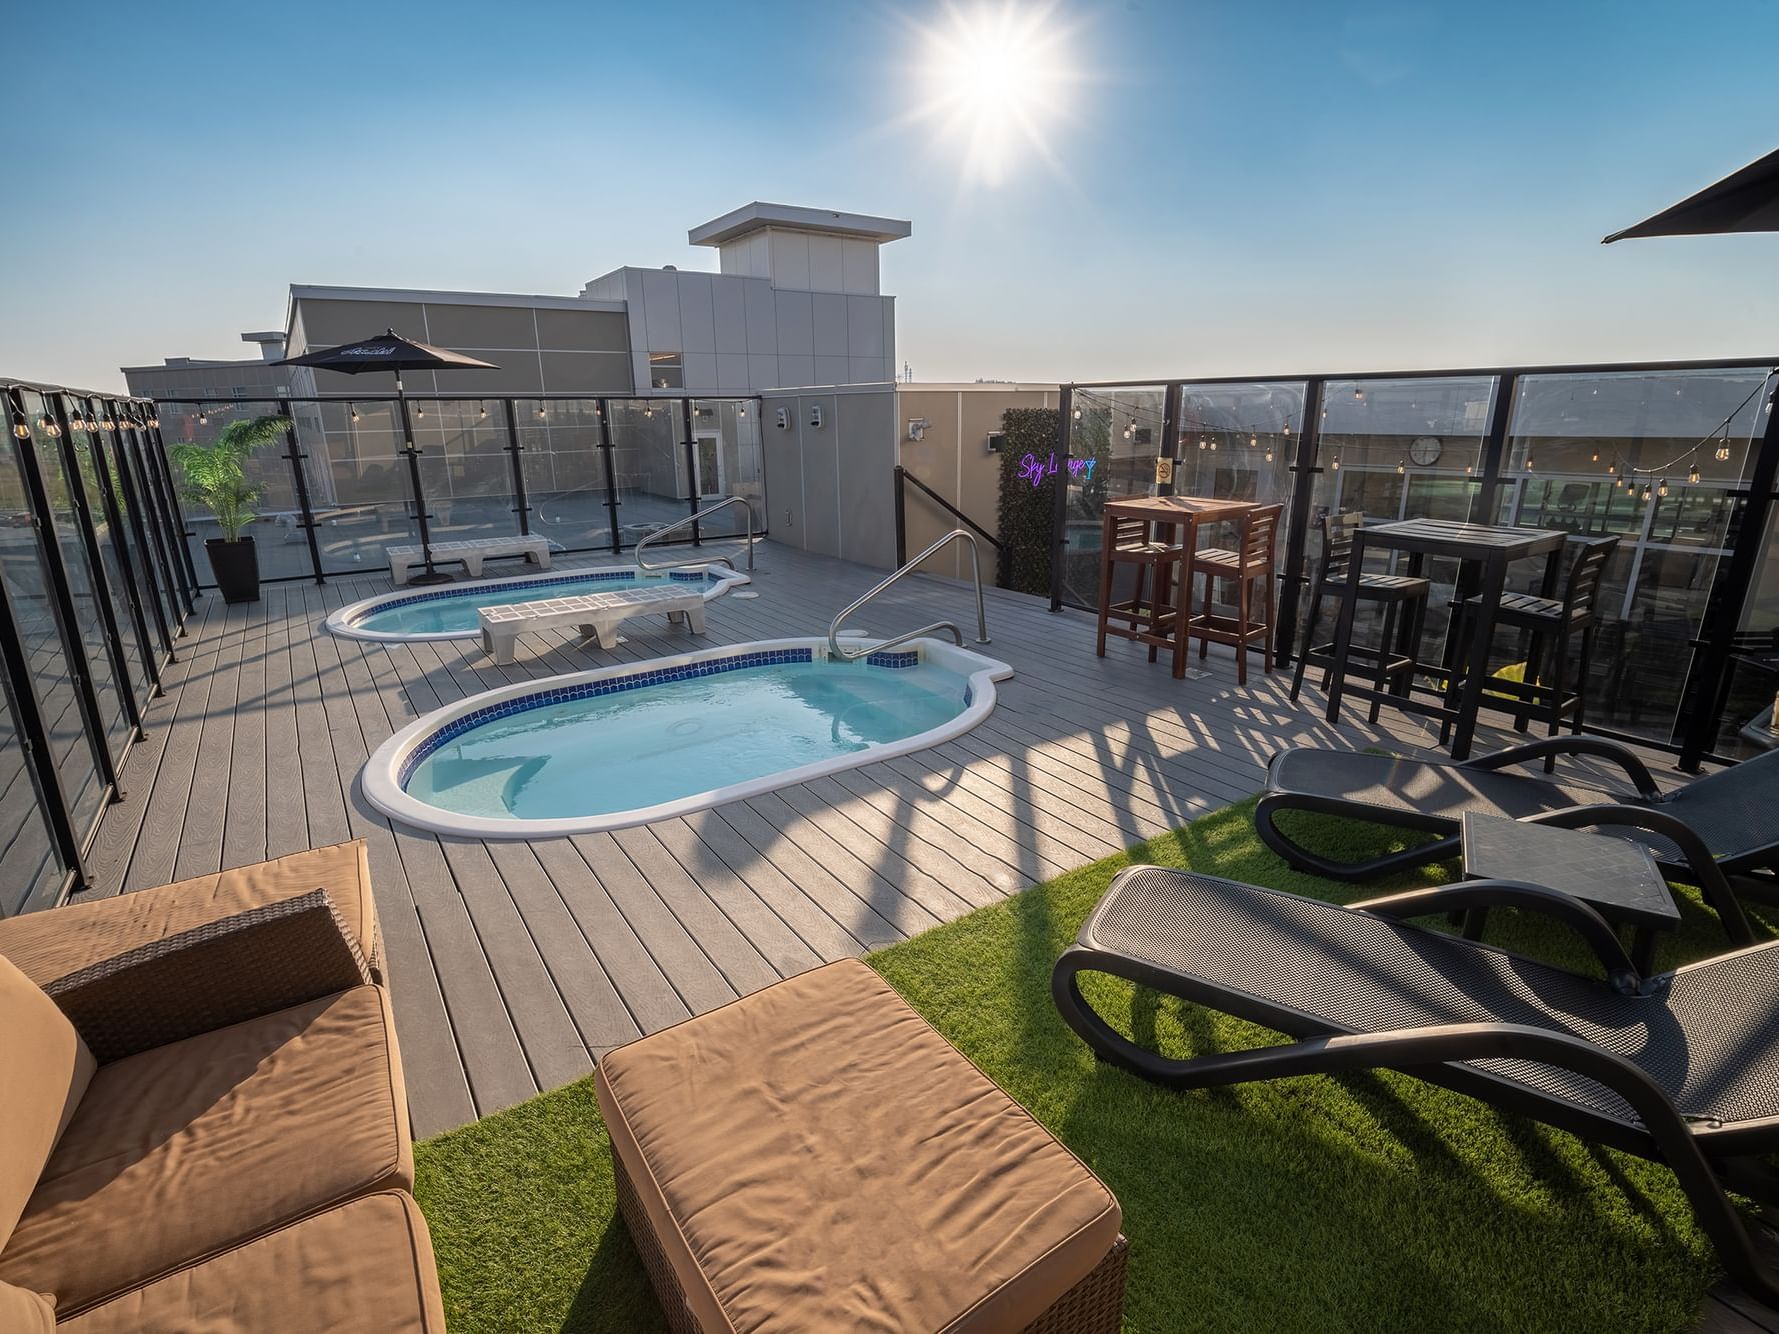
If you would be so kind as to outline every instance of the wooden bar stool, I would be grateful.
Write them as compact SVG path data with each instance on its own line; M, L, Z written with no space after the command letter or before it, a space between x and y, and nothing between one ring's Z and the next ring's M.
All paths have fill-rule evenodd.
M1246 661L1248 645L1258 642L1263 646L1265 672L1271 673L1274 663L1273 630L1276 610L1275 541L1283 506L1272 505L1251 509L1236 519L1236 549L1209 548L1189 553L1186 578L1204 575L1203 611L1190 620L1187 633L1199 639L1201 659L1206 656L1209 642L1228 644L1236 648L1238 684L1246 684ZM1213 613L1213 584L1216 579L1236 580L1236 616L1228 617ZM1264 621L1254 620L1253 583L1263 581Z
M1185 555L1182 547L1153 536L1147 519L1107 515L1107 544L1102 557L1097 653L1104 657L1109 619L1125 622L1123 631L1113 630L1148 644L1148 661L1155 662L1160 644L1170 636L1175 618L1174 587ZM1110 598L1117 564L1135 565L1135 587L1130 598L1115 602Z
M1431 590L1430 580L1416 576L1362 573L1358 593L1359 600L1382 608L1381 634L1377 646L1350 645L1348 656L1372 661L1374 682L1379 692L1394 686L1397 694L1406 695L1412 684L1416 656ZM1338 595L1347 583L1353 548L1353 535L1364 521L1362 512L1325 515L1321 521L1323 545L1311 584L1303 645L1293 675L1290 699L1298 699L1307 667L1313 661L1324 668L1323 689L1327 689L1335 664L1332 643L1317 645L1316 636L1323 599L1330 594ZM1402 632L1408 640L1407 652L1397 652L1391 645L1398 632L1398 618L1406 613ZM1381 701L1373 700L1369 719L1376 724L1380 715Z

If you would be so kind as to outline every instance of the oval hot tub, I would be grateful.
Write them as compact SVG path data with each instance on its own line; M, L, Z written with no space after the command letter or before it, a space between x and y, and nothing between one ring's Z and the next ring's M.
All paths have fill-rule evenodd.
M850 662L830 658L826 639L792 639L750 643L556 677L488 691L424 716L380 746L364 768L364 790L374 806L406 823L441 832L482 837L537 837L607 830L667 818L941 743L975 726L995 705L995 683L1013 675L1008 665L937 640L921 639Z
M750 581L749 577L715 565L649 572L630 566L547 572L504 579L487 579L422 591L404 590L364 599L335 611L325 621L329 632L351 638L388 641L473 638L479 634L478 608L668 583L701 587L706 602Z

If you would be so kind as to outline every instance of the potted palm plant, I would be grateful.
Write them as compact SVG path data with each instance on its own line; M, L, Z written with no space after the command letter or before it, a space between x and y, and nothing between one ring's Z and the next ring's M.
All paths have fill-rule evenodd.
M279 414L231 422L211 444L180 443L169 451L185 477L184 496L213 513L222 537L206 540L206 551L219 590L227 603L257 601L259 596L259 572L254 539L243 532L256 518L254 510L262 489L247 478L243 464L252 454L284 433L290 421Z

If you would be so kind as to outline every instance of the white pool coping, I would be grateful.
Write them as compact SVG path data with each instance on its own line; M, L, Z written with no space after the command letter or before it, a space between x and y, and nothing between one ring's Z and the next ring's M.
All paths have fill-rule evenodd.
M684 815L938 745L970 731L992 712L996 702L995 683L1013 677L1010 665L937 639L923 638L896 645L890 652L919 652L923 661L966 677L970 702L954 719L916 735L653 805L624 811L549 819L498 818L458 814L419 800L402 789L400 775L408 756L441 728L470 713L516 699L566 687L620 678L740 655L809 648L817 658L828 658L827 639L807 637L748 642L539 679L479 693L422 716L376 748L360 774L364 794L378 810L408 825L438 833L489 839L535 839L614 830ZM882 640L867 638L846 641L850 645L877 647Z
M443 588L407 587L364 599L336 610L326 618L325 629L340 637L379 642L420 642L478 638L480 631L476 624L464 630L429 632L402 632L369 630L354 624L394 604L434 595L459 595L547 582L606 575L633 576L702 573L716 581L708 584L703 595L706 602L751 582L751 577L711 562L645 571L637 566L594 566L554 569L526 575L483 579L458 583ZM540 597L552 596L547 592L540 592Z

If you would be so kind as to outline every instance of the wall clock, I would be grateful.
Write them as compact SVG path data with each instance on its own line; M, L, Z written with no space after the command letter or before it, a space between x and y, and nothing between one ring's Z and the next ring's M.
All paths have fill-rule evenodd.
M1409 459L1418 466L1427 467L1437 462L1442 452L1442 444L1439 438L1431 436L1423 436L1415 439L1409 449Z

